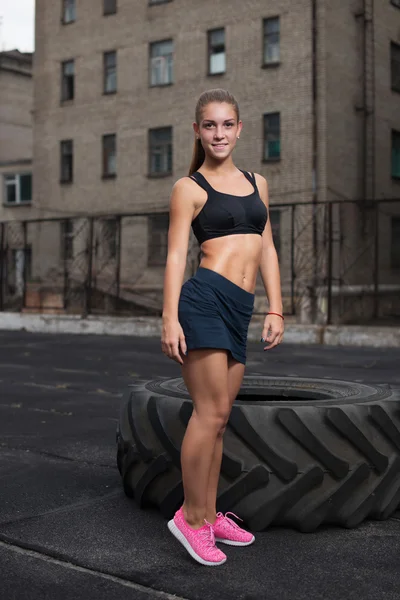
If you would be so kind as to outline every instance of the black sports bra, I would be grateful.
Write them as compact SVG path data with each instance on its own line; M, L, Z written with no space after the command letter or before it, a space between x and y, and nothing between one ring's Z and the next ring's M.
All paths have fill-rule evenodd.
M260 198L254 175L241 170L244 175L253 186L255 191L246 196L238 196L216 191L211 186L202 174L197 171L190 176L195 182L207 192L208 197L203 207L192 222L192 230L200 245L207 240L219 237L236 234L262 234L268 218L268 212L264 203Z

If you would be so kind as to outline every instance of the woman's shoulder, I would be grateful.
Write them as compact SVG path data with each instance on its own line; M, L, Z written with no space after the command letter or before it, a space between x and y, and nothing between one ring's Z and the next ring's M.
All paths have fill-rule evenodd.
M196 205L198 201L203 200L204 190L192 179L188 176L184 176L175 181L172 190L172 198L179 200L180 199L187 202L188 198Z
M253 173L254 176L258 187L260 185L267 187L268 187L267 179L263 176L258 173Z

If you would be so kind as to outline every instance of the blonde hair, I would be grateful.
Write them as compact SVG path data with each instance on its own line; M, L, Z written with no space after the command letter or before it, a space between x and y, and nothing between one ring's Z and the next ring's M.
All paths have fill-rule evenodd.
M211 89L202 93L197 102L195 112L195 120L199 126L202 116L203 109L209 104L213 102L227 103L232 105L236 113L238 122L239 120L239 107L237 101L234 96L224 89ZM205 158L205 152L200 139L195 139L194 144L192 159L189 170L189 175L198 170L203 163Z

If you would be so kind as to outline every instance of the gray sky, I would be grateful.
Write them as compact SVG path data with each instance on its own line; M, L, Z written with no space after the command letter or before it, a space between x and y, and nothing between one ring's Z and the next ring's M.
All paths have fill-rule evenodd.
M34 14L35 0L0 0L0 50L8 50L16 48L22 51L33 51L34 47Z

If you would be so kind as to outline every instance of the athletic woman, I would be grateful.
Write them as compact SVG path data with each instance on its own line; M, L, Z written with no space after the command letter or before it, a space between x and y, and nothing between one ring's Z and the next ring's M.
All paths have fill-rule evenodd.
M223 447L223 436L234 401L240 389L245 369L247 332L253 309L256 278L259 269L269 304L269 311L264 322L261 341L266 342L265 351L277 346L283 338L283 322L279 267L268 217L268 192L266 178L238 169L234 164L232 154L242 129L238 105L234 97L225 90L216 89L204 92L197 101L196 112L194 153L189 175L178 180L173 187L170 202L170 222L168 238L168 253L165 272L162 337L162 352L181 365L183 379L193 402L193 412L182 443L181 457L184 503L167 526L198 563L211 566L223 564L227 556L215 545L216 541L239 546L252 544L255 536L239 527L229 516L216 512L216 501ZM182 285L186 265L190 227L201 246L201 262L196 274Z

